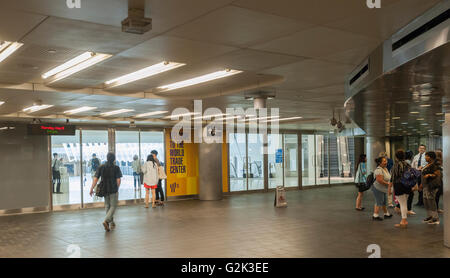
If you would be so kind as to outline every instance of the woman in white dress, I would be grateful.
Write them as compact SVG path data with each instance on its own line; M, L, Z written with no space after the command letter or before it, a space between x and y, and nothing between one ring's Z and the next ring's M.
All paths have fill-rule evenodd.
M152 192L152 208L155 208L155 190L157 186L159 180L158 169L158 165L154 158L152 154L150 154L147 158L147 162L143 165L142 170L142 171L144 175L143 183L144 181L144 186L146 190L145 203L145 208L149 208L149 195L150 189Z

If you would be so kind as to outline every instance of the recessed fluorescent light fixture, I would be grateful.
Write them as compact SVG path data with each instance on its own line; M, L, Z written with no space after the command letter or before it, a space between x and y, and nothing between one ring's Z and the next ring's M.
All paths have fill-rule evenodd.
M181 114L171 115L164 117L164 119L171 119L173 116L173 118L178 117L191 116L198 115L201 113L195 112L188 112L190 113L185 113Z
M429 107L432 105L430 104L424 104L420 105L420 107Z
M137 80L145 78L165 72L186 65L182 63L168 62L162 62L142 69L105 82L105 87L110 88L133 82Z
M424 120L424 118L419 118L416 120L420 121Z
M97 109L97 107L93 107L86 106L82 107L76 109L70 110L63 112L66 114L70 114L70 115L74 114L88 111L92 110Z
M0 105L3 105L5 102L4 101L0 101Z
M400 119L400 117L392 117L393 121L394 120Z
M74 58L51 70L43 74L41 78L49 80L46 83L52 83L67 77L75 73L85 69L91 66L111 57L113 55L91 52L86 52Z
M425 125L423 126L429 125L427 123L423 123L420 125Z
M52 105L33 105L33 106L23 109L23 112L30 113L36 112L42 110L52 107L54 106Z
M438 113L434 114L438 116L445 114L441 112Z
M243 71L228 69L211 73L190 79L174 83L171 84L158 87L158 89L165 91L173 90L198 84L230 76L241 73Z
M400 124L404 125L407 125L409 123L406 122L404 122Z
M23 46L23 43L13 42L6 41L2 41L1 43L0 41L0 62L2 62L4 60L22 46Z
M194 116L193 120L202 119L209 117L209 118L220 117L226 116L230 115L226 113L223 113L219 114L207 115L195 117Z
M276 119L268 120L266 122L281 121L292 120L297 119L301 119L304 117L291 117L289 118Z
M151 112L139 114L134 117L139 118L140 118L156 115L167 113L170 111L153 111L155 112Z
M419 112L417 111L413 111L409 113L413 114L419 114Z
M121 109L112 111L109 112L101 113L101 116L111 116L113 115L125 113L135 111L132 109Z

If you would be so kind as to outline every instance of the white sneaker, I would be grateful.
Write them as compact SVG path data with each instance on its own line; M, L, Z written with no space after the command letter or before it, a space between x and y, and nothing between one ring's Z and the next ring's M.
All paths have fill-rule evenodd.
M407 214L410 215L416 215L416 213L415 212L411 210L410 212L409 210Z

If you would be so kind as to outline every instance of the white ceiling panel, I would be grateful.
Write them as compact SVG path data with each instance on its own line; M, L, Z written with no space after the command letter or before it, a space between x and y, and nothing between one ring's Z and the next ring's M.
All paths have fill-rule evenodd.
M167 36L157 36L130 49L119 54L126 57L151 59L158 62L165 61L171 61L185 63L192 63L200 61L235 50L236 48L214 44L195 41L173 37Z
M168 33L170 35L195 40L235 46L246 46L271 39L310 27L311 25L299 22L294 20L244 9L232 6L228 6L210 13L191 22L176 28Z
M294 0L279 0L275 1L271 0L239 0L233 3L234 5L280 16L292 18L306 22L320 25L329 22L348 17L368 10L365 0ZM383 7L399 1L400 0L382 0Z
M0 28L0 41L6 40L7 41L19 41L33 28L47 17L43 15L8 10L1 7L2 4L0 4L0 26L3 28ZM1 1L2 3L9 2L20 2L18 1Z
M364 47L371 49L373 49L380 43L372 38L324 27L315 27L301 31L285 37L280 38L261 44L252 47L252 48L288 54L306 57L321 58L353 49Z

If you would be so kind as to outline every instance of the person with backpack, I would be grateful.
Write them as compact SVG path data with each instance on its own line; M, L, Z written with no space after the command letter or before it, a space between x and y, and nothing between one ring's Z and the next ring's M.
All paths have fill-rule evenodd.
M440 225L439 217L436 204L436 195L439 190L441 183L441 177L442 173L439 167L436 162L436 152L428 152L424 155L427 162L426 166L422 168L422 184L423 198L425 209L426 207L428 217L423 221L426 223L432 225Z
M391 179L391 175L387 169L387 165L388 161L385 157L380 157L374 160L377 165L376 169L373 173L374 178L375 176L375 181L373 182L372 191L374 195L376 202L374 209L374 213L372 219L374 220L381 221L384 219L391 218L392 216L387 209L387 194L392 191L392 185L390 181ZM382 209L384 213L384 218L380 218L379 213L380 209Z
M407 215L409 216L416 215L416 214L412 209L412 205L414 197L414 192L417 188L417 180L415 184L411 189L411 191L408 196L407 203ZM405 163L407 163L410 168L412 167L411 165L412 159L414 155L412 151L409 150L405 152ZM400 204L399 202L396 207L396 212L401 213ZM420 179L420 172L418 171L414 171L415 175Z
M111 152L107 154L107 162L99 167L98 168L93 179L93 182L90 191L90 196L93 196L94 192L94 187L98 186L97 187L96 194L99 197L104 197L105 206L106 210L106 217L103 223L104 228L108 233L111 229L115 229L116 225L114 221L114 216L116 209L118 205L118 192L121 182L122 174L119 166L115 165L115 154ZM98 185L96 184L100 178L100 182Z
M144 186L146 189L145 204L145 208L149 208L149 192L151 189L152 193L152 208L155 208L155 196L156 198L155 190L156 190L159 179L158 170L158 165L152 153L147 157L147 161L142 168L142 171L144 175L143 182L144 182Z
M405 160L406 156L404 150L401 149L396 152L395 156L396 160L393 167L392 172L391 181L393 185L395 195L399 203L402 219L399 224L396 224L395 227L400 228L406 228L408 224L407 220L408 210L408 206L407 204L408 198L411 193L412 186L416 185L417 176L408 172L409 171L415 171Z
M366 163L367 159L365 154L361 154L359 160L355 177L355 183L358 189L358 195L356 201L356 210L361 211L365 209L362 205L363 192L367 190L368 188L364 185L366 185L367 175L367 167Z

